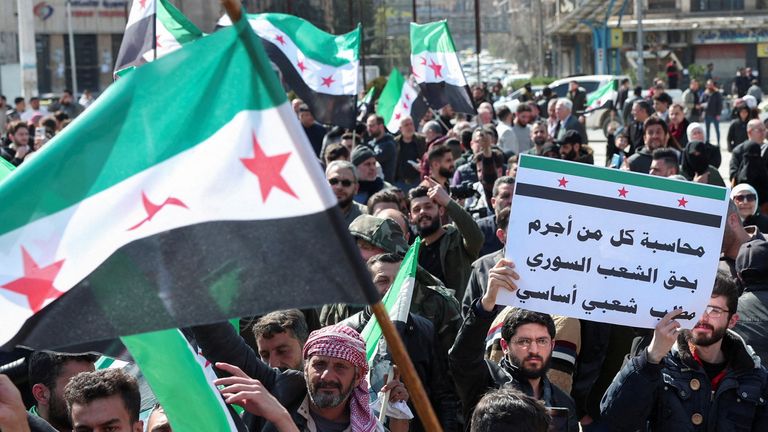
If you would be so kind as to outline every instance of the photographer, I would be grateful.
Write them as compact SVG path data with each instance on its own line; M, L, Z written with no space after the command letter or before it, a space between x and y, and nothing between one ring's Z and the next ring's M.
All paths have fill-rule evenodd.
M409 194L411 221L422 240L418 264L445 283L448 288L454 291L457 299L462 298L470 273L470 265L478 256L484 240L484 235L471 215L452 199L444 187L428 177L430 187L420 186L411 190ZM454 223L443 226L440 221L445 213Z

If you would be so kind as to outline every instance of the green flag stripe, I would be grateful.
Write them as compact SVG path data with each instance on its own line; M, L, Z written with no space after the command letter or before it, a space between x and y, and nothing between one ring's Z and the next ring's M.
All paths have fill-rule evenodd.
M388 123L401 96L405 79L397 69L393 69L384 88L379 98L378 107L377 109L385 119L385 124Z
M416 54L424 52L432 52L455 53L455 45L452 39L446 20L423 24L419 24L411 23L410 31L411 39L411 53Z
M391 287L385 295L382 301L388 313L389 313L396 302L405 281L409 278L415 278L418 260L418 255L421 239L417 238L413 245L410 248L402 262L396 278ZM369 363L372 359L378 345L379 340L382 335L382 330L376 318L372 316L361 333L361 337L366 341L366 358Z
M267 109L286 102L287 98L270 66L260 40L244 21L217 32L140 68L114 83L94 104L48 144L45 152L25 164L24 169L4 181L0 190L0 202L14 202L13 211L6 212L0 222L0 235L67 208L167 159L195 146L212 135L241 111ZM200 119L195 128L179 128L175 119ZM29 193L28 184L48 184L34 193ZM182 69L185 79L176 78ZM200 83L214 83L205 86Z
M195 430L206 431L223 431L234 430L220 395L214 392L212 383L208 382L203 370L197 361L186 340L177 328L160 331L121 337L122 342L129 350L163 408L174 430L189 431Z
M15 168L11 163L0 157L0 180L2 180L8 176Z
M156 11L157 19L161 21L165 27L181 45L191 41L201 38L204 34L194 24L167 0L160 0Z
M342 66L358 60L359 56L360 36L360 26L348 33L340 35L335 35L322 31L307 21L291 15L277 13L249 14L248 19L264 19L283 32L297 45L304 55L321 63L332 66Z
M726 196L726 189L689 182L683 182L655 176L637 176L621 170L599 168L591 165L565 162L556 159L524 155L520 161L520 167L535 169L612 182L677 193L722 201Z
M614 89L614 83L617 81L613 80L601 87L594 92L589 95L587 101L587 106L591 105L597 100L607 93Z

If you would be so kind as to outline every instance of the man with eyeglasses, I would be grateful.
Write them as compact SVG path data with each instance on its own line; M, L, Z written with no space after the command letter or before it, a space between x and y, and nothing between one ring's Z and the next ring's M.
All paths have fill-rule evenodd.
M353 198L358 191L359 186L356 173L355 166L351 163L347 161L338 160L330 163L326 169L326 177L337 199L337 203L348 226L356 218L362 214L366 214L367 210L366 206L355 202Z
M738 334L731 330L740 318L737 312L738 290L734 282L725 273L719 272L716 277L714 288L704 313L692 330L682 330L681 325L675 318L684 311L676 308L661 318L655 329L650 346L640 354L627 362L606 392L601 403L601 414L614 431L632 431L648 429L654 431L733 431L738 430L761 431L768 430L767 391L768 374L757 356Z
M505 357L498 363L484 359L485 339L495 316L504 307L496 304L496 297L501 289L512 291L517 289L515 282L519 278L512 261L503 258L489 271L487 289L481 298L474 301L464 321L449 355L450 368L463 405L465 418L470 418L475 407L484 394L493 388L512 387L544 403L548 407L568 410L567 416L559 417L565 420L553 430L560 431L579 431L575 403L569 395L550 382L546 375L550 365L555 335L555 324L549 315L520 309L510 314L503 323L501 344Z

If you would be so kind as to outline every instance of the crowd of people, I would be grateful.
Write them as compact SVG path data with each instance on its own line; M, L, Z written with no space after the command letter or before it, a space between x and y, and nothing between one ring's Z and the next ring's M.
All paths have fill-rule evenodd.
M718 272L705 313L691 330L681 330L674 309L651 331L497 305L499 292L517 290L515 263L504 258L510 217L519 155L528 154L588 164L596 163L581 115L586 96L575 81L566 97L528 94L513 112L505 107L494 110L489 92L481 85L472 89L477 115L468 117L446 106L419 119L402 117L398 131L387 131L384 119L374 111L360 117L356 130L320 125L302 100L291 101L298 120L321 164L340 211L379 292L385 294L394 281L405 253L418 235L421 240L414 291L407 322L397 328L441 426L445 431L567 431L768 430L768 373L761 363L768 359L768 244L761 233L768 231L768 166L765 148L766 129L746 96L736 108L729 179L719 176L720 150L708 140L707 102L684 95L684 104L676 104L657 84L649 100L623 82L616 113L629 109L625 125L608 136L606 166L695 182L732 187ZM411 402L410 389L402 382L386 348L369 365L360 332L373 317L370 306L331 304L316 308L275 311L262 316L241 318L239 333L229 322L185 329L185 335L215 367L220 379L215 381L227 403L243 406L242 431L323 431L426 430L415 410L390 411L382 405L407 407ZM96 356L37 351L26 357L27 383L19 388L0 374L0 431L171 431L173 422L158 404L142 414L142 396L137 378L121 369L95 370ZM22 164L84 109L65 91L57 103L42 111L37 100L17 99L12 110L0 109L5 133L0 155L15 165ZM698 92L698 82L692 81L689 93ZM29 395L25 406L20 393ZM387 404L370 404L383 398Z

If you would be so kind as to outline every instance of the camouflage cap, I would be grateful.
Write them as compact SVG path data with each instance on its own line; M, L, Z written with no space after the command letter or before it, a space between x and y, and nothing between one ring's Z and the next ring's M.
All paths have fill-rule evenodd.
M349 226L349 231L352 236L366 241L377 247L382 249L389 253L393 253L404 256L408 249L408 246L401 228L396 222L388 218L384 219L369 215L360 215Z

